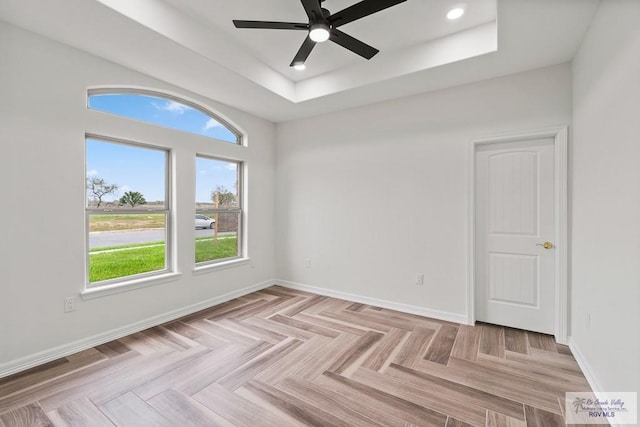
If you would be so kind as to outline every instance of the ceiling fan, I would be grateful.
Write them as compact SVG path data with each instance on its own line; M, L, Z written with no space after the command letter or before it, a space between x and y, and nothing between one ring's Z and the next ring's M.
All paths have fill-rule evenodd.
M371 46L340 31L338 27L383 10L406 1L407 0L363 0L332 15L327 9L321 7L321 3L326 0L300 0L309 19L308 23L261 21L233 20L235 28L297 30L308 31L308 35L290 65L297 68L303 67L315 44L329 40L365 58L370 59L380 51Z

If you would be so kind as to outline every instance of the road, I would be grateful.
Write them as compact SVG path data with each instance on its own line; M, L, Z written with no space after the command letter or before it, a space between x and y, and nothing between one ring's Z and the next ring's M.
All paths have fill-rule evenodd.
M144 243L162 241L165 239L165 230L161 229L151 229L147 230L128 231L106 232L95 232L89 233L89 248L123 245L137 243ZM195 232L195 237L202 237L213 236L213 230L207 229L197 229ZM220 235L226 234L230 233L220 233Z

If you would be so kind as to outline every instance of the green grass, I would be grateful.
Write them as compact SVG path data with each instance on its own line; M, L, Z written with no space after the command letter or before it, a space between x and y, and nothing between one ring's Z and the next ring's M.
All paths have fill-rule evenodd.
M134 243L130 244L120 245L108 246L91 248L89 252L91 253L112 250L117 250L122 249L144 247L158 245L164 245L165 241L156 241L154 242Z
M121 245L107 246L91 248L89 252L97 252L113 250L142 247L158 245L162 245L166 242L162 241L157 241L153 242L136 243ZM204 236L202 237L196 237L196 241L201 240L211 240L212 238L208 236ZM225 237L221 237L222 240Z
M165 246L163 241L142 244L134 244L91 249L89 264L89 279L90 283L165 269ZM209 238L198 238L195 243L196 257L196 262L200 262L233 257L237 256L237 238L235 237L221 238L216 242ZM116 249L125 249L120 251L104 252L95 253L98 251L113 250Z
M165 245L160 246L145 247L114 252L105 252L90 255L89 264L89 282L95 282L117 278L154 271L165 269Z
M237 256L237 239L235 236L228 238L221 238L216 242L213 240L207 240L201 239L196 241L196 262L201 262Z

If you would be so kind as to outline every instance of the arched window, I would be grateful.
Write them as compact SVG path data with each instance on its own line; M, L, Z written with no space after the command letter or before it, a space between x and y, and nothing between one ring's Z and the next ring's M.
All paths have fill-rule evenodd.
M96 294L148 284L178 274L177 265L194 256L194 269L204 271L246 262L243 240L244 218L243 187L248 148L242 144L242 134L222 118L194 102L153 91L103 88L89 90L87 107L91 110L113 114L119 117L106 119L101 113L88 114L85 136L86 222L87 244L86 292ZM195 191L195 207L176 202L184 193ZM182 239L175 239L176 232L185 233L190 228L195 239L190 246ZM126 121L132 119L162 127L138 126ZM200 136L212 138L218 142L203 140ZM177 137L174 130L185 132ZM235 145L228 148L224 142Z
M234 144L242 144L241 134L223 119L201 107L188 101L149 91L139 90L105 89L89 90L88 97L88 108L132 119L220 140Z

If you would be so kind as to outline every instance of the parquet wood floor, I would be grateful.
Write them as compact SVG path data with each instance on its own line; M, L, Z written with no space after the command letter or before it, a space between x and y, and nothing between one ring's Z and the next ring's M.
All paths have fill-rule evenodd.
M591 390L568 348L557 344L549 336L485 324L470 327L274 286L157 327L155 327L0 380L0 427L31 426L364 426L564 426L563 401L566 392Z

